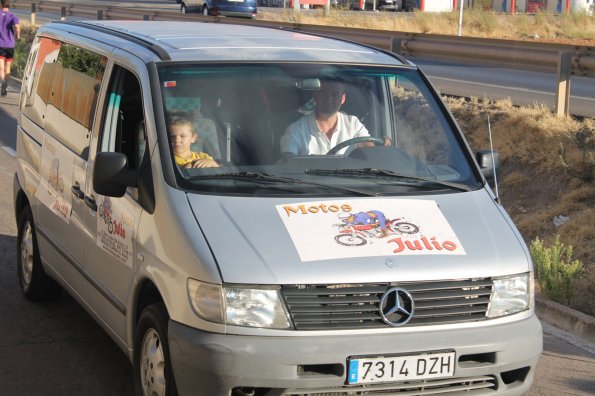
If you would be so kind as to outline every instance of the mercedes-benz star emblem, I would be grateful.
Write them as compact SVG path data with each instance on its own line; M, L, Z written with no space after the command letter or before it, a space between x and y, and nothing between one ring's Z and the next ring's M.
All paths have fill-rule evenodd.
M386 291L382 296L379 307L381 316L384 322L391 326L401 326L409 322L413 315L414 309L414 304L412 296L405 289L394 287Z

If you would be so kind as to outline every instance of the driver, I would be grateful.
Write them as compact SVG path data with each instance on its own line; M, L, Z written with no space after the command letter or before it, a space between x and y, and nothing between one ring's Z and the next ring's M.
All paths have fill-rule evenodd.
M315 104L315 111L311 114L305 115L287 127L285 132L280 141L280 146L283 159L298 155L322 155L327 154L329 150L340 143L356 137L369 137L369 132L356 116L346 114L339 111L346 99L345 87L342 82L336 80L322 79L319 90L314 92L313 97ZM344 147L336 153L343 154L348 147ZM373 143L358 143L363 146L373 146Z

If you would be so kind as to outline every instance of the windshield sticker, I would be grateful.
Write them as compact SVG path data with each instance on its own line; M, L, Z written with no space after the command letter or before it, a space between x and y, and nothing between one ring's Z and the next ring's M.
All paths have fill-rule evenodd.
M396 255L466 255L465 250L435 201L421 200L411 200L372 199L370 200L309 202L275 206L303 262L308 261L357 257Z
M74 158L71 153L55 140L47 135L44 135L41 153L41 164L49 164L49 166L44 165L40 166L40 182L36 192L37 199L59 217L69 224L72 207L72 195L70 187L73 177Z
M133 234L134 218L124 206L116 199L104 196L100 196L98 209L97 224L97 237L96 241L97 245L123 262L132 267L133 259L132 255L133 251L132 240Z

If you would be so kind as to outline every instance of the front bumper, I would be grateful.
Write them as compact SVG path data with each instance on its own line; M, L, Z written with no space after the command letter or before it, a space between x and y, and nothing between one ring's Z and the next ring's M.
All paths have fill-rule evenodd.
M517 322L474 328L402 333L335 335L295 337L247 336L206 333L170 320L169 327L169 345L174 374L180 395L202 394L207 395L225 395L240 394L239 388L250 391L254 388L255 394L283 394L290 389L292 394L310 394L310 390L326 388L325 392L339 392L346 395L363 389L359 386L346 386L346 372L347 361L350 356L404 354L412 354L425 351L455 350L457 360L454 379L463 384L467 384L469 378L491 378L491 387L474 391L472 395L518 395L527 392L532 384L535 367L542 350L542 330L538 318L534 316Z

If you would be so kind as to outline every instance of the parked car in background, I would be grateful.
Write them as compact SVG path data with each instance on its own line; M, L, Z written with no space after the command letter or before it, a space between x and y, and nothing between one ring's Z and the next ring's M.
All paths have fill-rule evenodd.
M217 16L217 15L226 16L243 17L252 18L256 16L257 10L257 0L180 0L182 13L188 13L199 12L206 16L210 15Z

